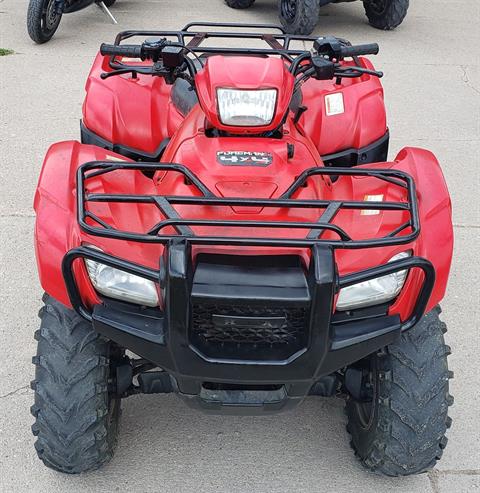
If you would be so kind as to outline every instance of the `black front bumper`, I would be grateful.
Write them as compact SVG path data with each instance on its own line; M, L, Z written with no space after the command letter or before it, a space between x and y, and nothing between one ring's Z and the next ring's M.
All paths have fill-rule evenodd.
M65 256L63 267L64 277L73 307L84 317L92 321L96 331L136 354L156 364L171 376L175 390L190 405L214 412L253 413L273 412L292 407L301 401L321 378L354 362L393 342L401 332L413 326L423 314L433 287L435 274L431 263L419 256L405 259L343 277L337 277L333 248L316 245L312 247L311 264L307 273L301 270L304 282L293 264L286 270L258 266L232 276L238 279L233 288L222 284L225 273L221 269L198 273L201 269L193 266L190 243L185 238L169 241L159 270L149 269L85 247L72 250ZM424 282L415 307L409 319L402 322L399 317L383 314L357 319L347 317L332 319L333 296L340 288L397 271L419 267L424 273ZM80 258L88 258L158 282L166 294L164 311L144 310L133 307L125 309L114 303L97 304L91 311L83 303L73 274L73 263ZM225 309L234 298L236 305L256 303L270 308L264 313L248 312L246 316ZM195 320L195 305L214 307L217 319L210 325ZM255 288L257 276L271 276L266 284L272 285L270 297ZM289 317L300 309L305 310L305 329L302 333ZM245 333L250 337L253 332L254 338L245 351ZM200 334L191 328L195 325L205 331ZM211 282L204 283L209 276L213 276ZM290 352L284 346L292 343ZM234 339L240 334L241 340Z

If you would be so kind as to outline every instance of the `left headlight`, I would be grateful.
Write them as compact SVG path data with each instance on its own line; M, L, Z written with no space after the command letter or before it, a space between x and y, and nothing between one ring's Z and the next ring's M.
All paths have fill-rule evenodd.
M390 301L394 299L401 291L405 282L409 270L403 270L391 274L360 283L341 289L338 298L336 308L339 311L343 311L367 307ZM412 256L410 252L403 252L396 255L388 261L391 262Z
M274 118L277 96L277 91L274 89L250 90L242 90L218 88L217 93L218 107L220 120L224 125L239 126L265 126L270 124Z
M96 290L101 294L114 299L131 302L136 304L154 307L159 305L159 300L157 288L153 281L116 269L89 259L85 259L86 268L92 283Z

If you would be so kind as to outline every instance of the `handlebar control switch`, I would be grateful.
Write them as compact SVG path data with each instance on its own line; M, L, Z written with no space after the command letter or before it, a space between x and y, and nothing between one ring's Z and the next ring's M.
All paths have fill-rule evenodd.
M317 55L318 56L312 56L312 65L315 70L315 74L313 77L318 80L329 80L334 78L335 74L335 64L331 61L327 59Z
M171 69L177 68L183 64L185 60L185 53L183 48L178 46L166 46L162 49L161 56L163 63L164 67Z
M326 56L331 60L333 59L340 60L342 57L342 52L344 45L339 39L333 36L318 37L314 42L314 49L319 55Z

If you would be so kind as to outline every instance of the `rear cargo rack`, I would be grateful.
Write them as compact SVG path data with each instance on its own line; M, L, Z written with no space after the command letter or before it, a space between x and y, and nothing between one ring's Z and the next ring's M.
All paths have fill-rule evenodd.
M198 177L183 165L172 163L116 163L103 161L87 163L79 167L77 178L78 223L83 231L94 236L138 242L168 244L172 239L185 238L192 244L213 245L236 245L290 247L310 247L319 244L335 248L356 249L406 244L415 240L420 232L420 227L414 179L409 175L399 170L383 169L316 167L307 169L297 177L281 197L273 199L239 198L219 197L212 193ZM407 202L387 202L307 200L291 198L312 176L367 176L390 183L406 190ZM87 180L119 170L139 171L151 176L158 171L169 171L181 174L185 179L196 187L201 196L128 195L122 194L87 193ZM312 222L204 219L181 218L174 205L249 207L275 208L280 209L298 208L319 209L318 221ZM409 219L380 238L353 239L348 232L333 223L337 214L344 209L357 210L404 211L409 212ZM164 218L143 233L120 230L99 217L87 208L90 203L123 203L150 204L158 209ZM261 228L266 232L263 237L216 236L196 233L191 229L195 226L218 228ZM281 238L269 236L269 229L309 229L307 236L303 238ZM336 239L322 237L327 230L337 235ZM177 234L165 234L164 229L173 227Z
M268 56L279 56L291 63L297 56L305 54L305 48L295 49L291 47L292 41L306 41L313 42L317 37L302 35L287 34L282 27L276 25L262 24L195 22L186 25L181 31L149 31L132 30L120 32L116 37L114 44L118 46L124 41L137 37L142 38L143 42L147 37L162 38L173 38L173 41L185 46L187 50L195 56L216 54L227 55ZM217 46L204 46L203 42L208 39L242 39L257 40L265 43L265 47L260 48ZM115 70L127 68L129 65L120 62L114 57L110 57L110 67ZM244 32L239 29L258 30L255 32ZM219 31L217 28L236 29L228 31ZM260 32L266 30L275 31L270 33Z

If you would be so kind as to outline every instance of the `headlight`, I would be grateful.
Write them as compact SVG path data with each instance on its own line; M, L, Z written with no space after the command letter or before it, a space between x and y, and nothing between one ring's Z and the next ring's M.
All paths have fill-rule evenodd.
M220 120L224 125L239 126L264 126L269 125L272 121L274 116L277 97L277 92L275 89L253 90L221 89L217 89L217 95Z
M403 287L409 270L403 270L384 276L360 283L341 289L338 298L336 308L339 311L343 311L371 306L390 301L398 295ZM391 262L412 256L410 252L403 252L396 255L388 261Z
M85 259L85 262L89 276L93 285L98 292L108 297L151 307L159 306L159 301L157 287L153 281L116 269L89 259Z

